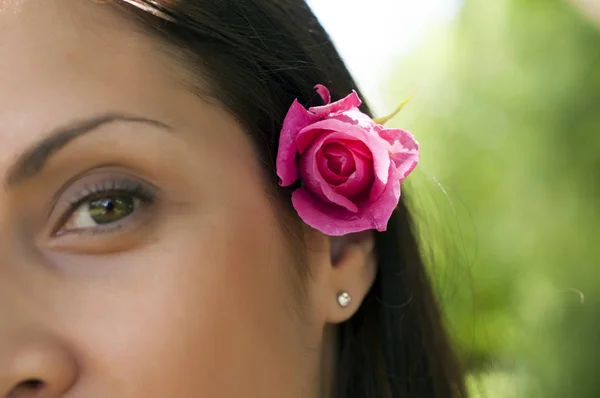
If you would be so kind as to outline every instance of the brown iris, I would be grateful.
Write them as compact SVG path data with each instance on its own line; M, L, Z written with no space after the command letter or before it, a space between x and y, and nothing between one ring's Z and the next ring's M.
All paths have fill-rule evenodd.
M116 222L132 214L135 208L134 198L129 196L108 196L89 201L88 203L90 216L97 224L102 225Z

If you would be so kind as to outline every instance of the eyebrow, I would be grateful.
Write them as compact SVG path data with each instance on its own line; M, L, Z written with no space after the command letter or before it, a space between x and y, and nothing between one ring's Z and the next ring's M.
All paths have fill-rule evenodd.
M59 128L50 133L48 137L44 139L29 149L20 156L7 174L6 185L11 188L24 182L42 171L48 160L72 141L105 125L116 122L121 122L144 123L166 129L170 129L170 127L163 123L158 121L141 117L111 113L79 121Z

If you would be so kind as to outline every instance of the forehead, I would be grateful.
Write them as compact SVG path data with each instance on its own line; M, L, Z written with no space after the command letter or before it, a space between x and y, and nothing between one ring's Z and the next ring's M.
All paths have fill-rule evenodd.
M161 113L160 106L167 106L172 84L163 68L163 63L152 39L140 31L112 6L88 0L0 0L0 91L0 170L10 156L37 138L37 134L74 119L108 111L136 112L142 109L156 113Z
M5 71L7 67L14 73L17 66L21 72L17 76L27 75L40 80L47 77L62 78L68 74L76 78L79 72L88 71L97 72L109 65L114 69L145 65L149 60L145 55L151 45L149 39L138 31L119 13L112 6L90 0L0 0L0 49L1 53L0 64Z

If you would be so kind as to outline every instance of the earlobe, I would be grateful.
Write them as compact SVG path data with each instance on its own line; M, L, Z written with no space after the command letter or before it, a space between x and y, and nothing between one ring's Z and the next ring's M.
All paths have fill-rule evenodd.
M329 295L326 299L327 323L341 323L352 317L359 307L370 289L375 279L377 270L377 259L375 253L375 239L373 230L341 237L331 237L331 277L326 290Z

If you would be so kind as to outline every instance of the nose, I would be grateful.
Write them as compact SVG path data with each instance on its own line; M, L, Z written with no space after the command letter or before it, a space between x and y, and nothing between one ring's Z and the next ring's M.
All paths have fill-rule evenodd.
M0 398L59 398L63 396L70 390L74 383L77 375L77 367L74 359L66 348L61 346L56 340L49 337L28 338L23 336L7 339L3 335L0 342Z

